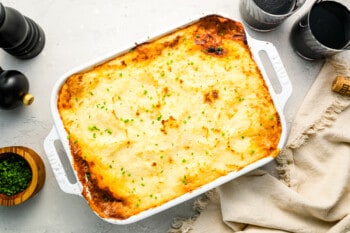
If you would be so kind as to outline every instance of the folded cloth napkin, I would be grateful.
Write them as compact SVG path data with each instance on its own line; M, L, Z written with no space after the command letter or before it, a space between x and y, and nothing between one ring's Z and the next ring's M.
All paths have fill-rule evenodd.
M195 202L195 206L200 211L199 215L185 221L176 221L169 232L196 233L223 233L242 232L246 233L283 232L308 233L341 233L350 232L350 97L344 96L331 91L332 83L337 75L350 75L350 59L349 54L343 53L331 58L326 61L298 111L292 124L289 137L285 147L276 159L278 178L261 169L256 170L249 173L217 188Z

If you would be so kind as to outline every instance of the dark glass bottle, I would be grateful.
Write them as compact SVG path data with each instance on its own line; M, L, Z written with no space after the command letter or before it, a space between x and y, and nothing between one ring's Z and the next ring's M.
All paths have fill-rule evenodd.
M38 55L42 50L45 44L45 35L42 29L31 19L23 15L15 9L8 7L4 7L0 2L0 47L10 54L20 59L29 59L34 57Z

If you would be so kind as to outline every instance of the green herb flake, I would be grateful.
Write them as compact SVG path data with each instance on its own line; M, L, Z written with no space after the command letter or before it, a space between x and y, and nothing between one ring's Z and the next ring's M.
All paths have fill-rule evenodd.
M11 196L25 190L32 178L32 172L30 167L28 163L21 157L15 154L9 153L3 156L0 160L0 193L9 196Z
M109 134L110 136L112 133L111 129L107 128L106 130L105 128L105 132Z
M91 131L100 131L100 130L97 126L93 125L91 126L90 126L87 128Z
M185 174L181 180L181 182L185 185L189 184L188 183L187 177Z

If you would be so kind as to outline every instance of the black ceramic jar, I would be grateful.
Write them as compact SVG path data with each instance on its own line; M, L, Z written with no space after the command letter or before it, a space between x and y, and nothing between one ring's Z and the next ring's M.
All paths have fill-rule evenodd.
M45 36L43 31L38 24L37 24L31 19L23 15L19 12L12 8L3 6L0 2L0 47L10 54L20 59L29 59L34 57L38 55L42 50L45 44Z

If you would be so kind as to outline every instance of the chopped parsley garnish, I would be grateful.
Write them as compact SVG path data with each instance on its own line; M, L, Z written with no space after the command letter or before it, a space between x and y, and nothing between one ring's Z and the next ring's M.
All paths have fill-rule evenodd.
M27 161L21 157L15 154L9 153L8 155L4 155L0 160L0 193L9 196L16 194L24 190L29 184L32 178L32 171Z

